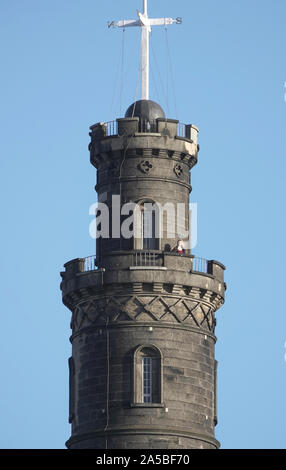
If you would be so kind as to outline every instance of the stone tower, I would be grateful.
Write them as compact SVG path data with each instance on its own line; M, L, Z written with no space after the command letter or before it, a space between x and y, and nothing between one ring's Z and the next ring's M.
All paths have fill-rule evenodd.
M151 449L182 448L216 448L220 445L214 436L214 428L217 422L216 399L215 320L215 312L224 302L224 267L220 262L195 257L187 247L184 252L172 251L178 237L170 228L173 219L177 220L179 230L189 226L189 210L178 210L189 205L190 183L190 171L197 161L199 147L197 142L198 128L193 125L180 125L178 121L166 118L162 108L151 100L141 100L130 106L125 116L112 123L91 125L90 160L97 170L97 186L98 200L110 210L106 221L110 236L97 238L97 256L75 259L65 264L61 286L64 304L72 311L72 355L69 360L70 378L70 405L69 420L72 426L72 435L66 445L70 448L120 449L124 448ZM136 203L137 213L133 220L133 237L127 238L114 229L116 216L122 226L130 215L124 205L131 202ZM158 215L155 207L166 207L166 203L172 203L175 213L159 210L158 233L149 226L155 217L150 216L150 206L146 203L153 204L151 213Z
M216 448L220 445L213 435L217 421L216 398L216 383L217 363L214 356L215 338L215 312L224 303L224 267L220 262L195 257L190 251L189 220L190 171L197 162L198 152L198 128L193 125L183 125L176 120L167 118L162 108L149 99L149 34L152 26L164 25L183 22L180 18L149 19L147 12L147 0L143 0L143 13L138 12L139 20L120 21L109 25L119 27L138 26L142 29L141 76L142 99L129 106L124 117L108 123L99 123L90 127L90 161L97 170L96 190L98 194L96 256L75 259L66 263L61 285L63 302L72 312L71 329L72 356L69 360L69 421L73 430L66 446L72 449L168 449Z

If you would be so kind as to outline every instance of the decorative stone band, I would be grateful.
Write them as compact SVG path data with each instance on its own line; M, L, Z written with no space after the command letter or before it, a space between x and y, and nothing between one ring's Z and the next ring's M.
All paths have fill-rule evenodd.
M190 154L184 151L170 150L166 148L136 148L126 150L126 153L123 149L114 151L115 152L110 151L102 152L96 156L95 164L100 165L107 165L109 169L118 169L118 175L119 173L119 168L121 164L122 152L124 152L124 159L129 162L132 167L135 165L131 162L134 160L140 162L143 158L143 161L152 159L156 165L161 165L163 160L171 161L175 164L185 163L190 169L197 164L197 154Z
M126 322L134 322L142 324L149 322L176 324L193 327L214 333L215 327L215 322L214 313L222 303L223 299L219 295L212 296L210 292L208 296L204 295L202 299L189 296L161 295L121 295L111 296L103 295L91 297L78 303L73 310L71 326L74 335L82 329L87 328L101 324L105 324L108 318L110 324Z
M158 134L149 135L144 137L138 134L133 137L126 138L118 136L114 136L101 141L93 140L89 145L91 163L98 168L113 155L113 160L120 157L120 152L124 152L125 158L140 157L144 158L155 157L171 159L175 161L186 163L190 169L197 163L199 146L188 139L177 138L173 138L166 140L165 136Z
M154 177L148 176L148 178L143 176L131 176L129 177L121 177L120 180L121 183L125 182L134 182L136 183L148 179L148 181L159 182L170 183L182 186L186 188L191 192L192 191L192 187L190 184L177 180L165 177ZM103 189L107 186L107 179L105 182L99 183L95 186L95 190L98 192L105 190ZM110 183L109 179L108 183Z
M153 436L167 437L172 436L185 438L196 441L196 448L200 447L197 441L201 441L203 447L216 449L220 447L220 442L215 439L212 435L207 434L202 434L191 432L185 428L178 428L166 426L160 426L134 425L125 427L123 426L118 427L114 426L110 426L106 429L100 429L90 433L80 434L69 439L66 443L67 448L71 448L75 445L79 444L83 441L91 441L102 438L107 439L112 437L116 437L124 439L129 435L136 436L142 436L147 435L148 437Z

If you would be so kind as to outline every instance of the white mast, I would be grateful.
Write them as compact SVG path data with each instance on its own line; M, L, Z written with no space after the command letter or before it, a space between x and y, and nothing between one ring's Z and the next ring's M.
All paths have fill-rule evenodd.
M148 23L147 0L143 0L143 15L138 11L138 15L141 22L141 98L147 100L149 99L149 36L151 29Z
M166 26L174 23L181 24L182 22L182 18L178 18L174 19L170 18L163 18L153 19L148 17L147 6L147 0L143 0L143 13L137 11L138 16L140 20L122 20L115 23L114 21L109 23L108 26L123 28L130 27L141 27L141 99L148 100L149 98L149 37L151 30L151 26Z

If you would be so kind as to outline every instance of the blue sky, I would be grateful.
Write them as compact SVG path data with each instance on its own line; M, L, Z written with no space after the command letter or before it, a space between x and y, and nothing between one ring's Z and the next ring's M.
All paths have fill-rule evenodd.
M0 0L0 97L1 205L2 219L1 242L1 324L0 359L1 363L0 448L63 448L70 434L68 419L68 360L71 350L69 339L70 312L61 304L60 273L65 262L76 257L84 257L94 253L95 244L89 235L89 207L95 200L95 171L88 161L89 126L99 121L108 121L122 116L129 105L140 95L136 94L139 60L139 32L136 28L125 31L123 62L121 58L123 35L121 30L108 30L106 21L135 18L137 8L142 9L142 0L82 0ZM225 276L228 287L225 306L217 313L218 404L219 422L215 433L224 448L285 448L286 320L284 301L285 257L285 141L286 101L285 25L286 5L285 0L195 1L149 0L149 16L183 17L183 25L171 25L168 30L169 56L164 28L154 28L152 35L150 97L162 105L169 117L198 125L201 150L198 164L192 171L192 201L198 203L198 243L193 252L198 256L223 262L227 267ZM161 87L170 90L167 103Z

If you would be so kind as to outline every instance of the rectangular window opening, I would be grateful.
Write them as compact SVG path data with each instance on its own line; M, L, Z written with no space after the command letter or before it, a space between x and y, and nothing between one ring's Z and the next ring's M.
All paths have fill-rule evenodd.
M142 393L143 403L152 403L152 358L150 357L144 357L142 361L142 389L143 387Z
M154 210L147 210L145 209L142 213L142 225L143 245L143 249L158 249L157 244L158 246L158 242L156 236L156 215Z

